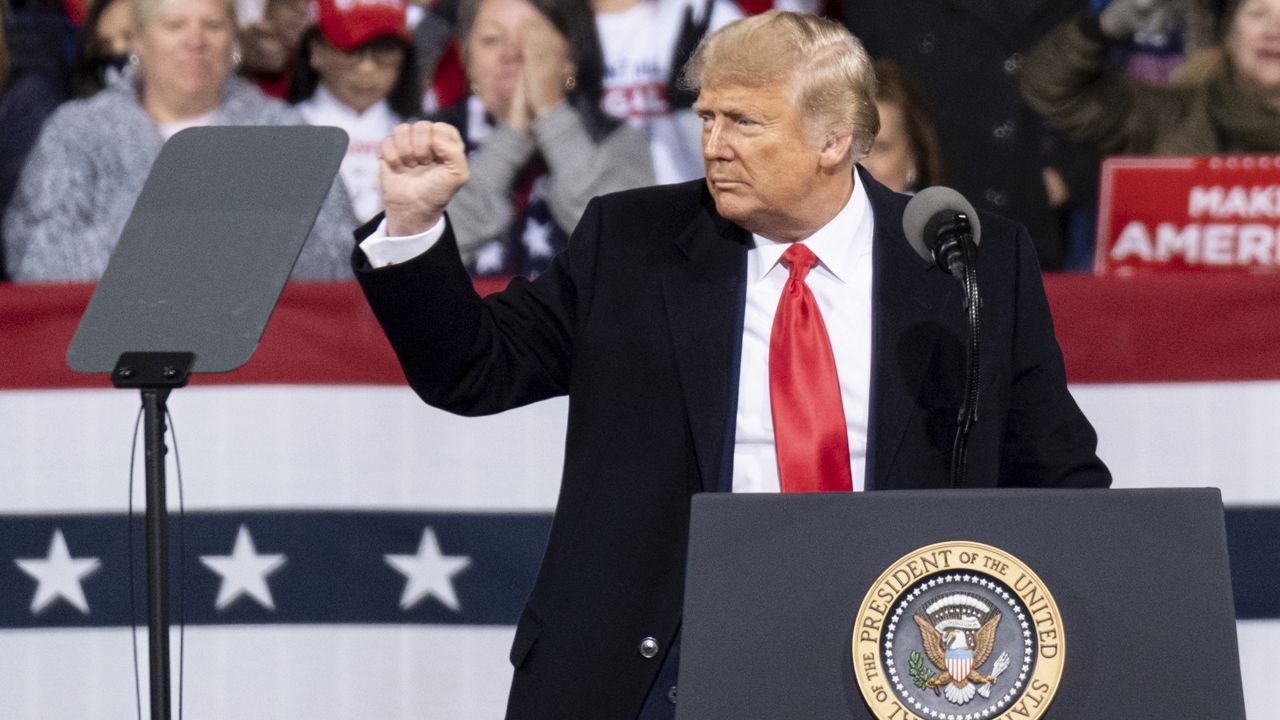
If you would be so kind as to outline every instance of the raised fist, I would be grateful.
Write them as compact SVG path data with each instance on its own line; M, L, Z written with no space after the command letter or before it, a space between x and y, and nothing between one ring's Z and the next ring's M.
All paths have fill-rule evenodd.
M464 144L456 128L444 123L417 122L397 126L390 135L381 142L379 152L379 180L386 212L387 234L391 236L405 236L425 232L438 222L451 198L467 181L469 176Z

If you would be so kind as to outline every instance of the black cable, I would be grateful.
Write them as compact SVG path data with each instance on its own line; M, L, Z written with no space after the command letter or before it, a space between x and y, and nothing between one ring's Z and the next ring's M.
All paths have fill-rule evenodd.
M135 700L138 720L142 720L142 710L140 684L140 668L138 659L134 551L134 520L133 501L134 479L138 434L142 421L144 409L140 406L136 419L131 446L130 465L128 482L127 539L131 636L135 686ZM173 446L178 482L179 510L179 641L178 720L183 717L183 702L185 655L185 576L186 564L185 503L181 464L176 432L172 417L166 405L165 416Z
M132 652L135 686L135 695L138 720L142 720L142 709L140 687L140 669L138 661L136 607L136 595L134 583L135 574L133 537L134 530L133 494L135 465L138 435L143 416L144 408L140 405L134 427L129 466L127 512L127 553L129 584L129 599Z
M951 464L951 487L960 487L964 483L966 472L968 437L973 425L977 422L977 411L979 396L980 359L981 301L977 285L976 250L971 240L966 239L960 241L960 248L963 259L963 273L961 279L964 290L968 332L966 352L964 397L960 408Z
M185 591L186 549L184 489L181 464L175 425L166 405L165 414L173 447L178 484L179 510L179 586L178 613L179 624L178 679L178 720L182 720L183 715L185 639Z

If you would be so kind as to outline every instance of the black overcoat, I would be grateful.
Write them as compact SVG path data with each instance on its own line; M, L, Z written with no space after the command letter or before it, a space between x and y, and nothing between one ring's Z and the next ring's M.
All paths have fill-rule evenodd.
M702 181L611 194L591 201L568 246L549 271L532 282L517 279L503 292L480 299L461 263L450 231L426 253L404 264L371 271L358 249L354 258L359 280L415 391L429 404L457 413L480 416L567 393L569 407L562 484L543 563L519 623L511 652L514 674L508 718L548 720L634 720L680 624L691 495L729 487L749 233L720 217ZM1096 435L1069 394L1035 256L1025 231L1006 220L984 216L979 268L984 310L981 417L969 442L969 486L1106 486L1110 475L1095 455ZM902 234L901 217L906 201L861 173L874 210L872 379L867 487L879 490L944 486L963 381L965 324L960 283L915 256ZM637 649L643 638L656 638L662 651L648 659Z

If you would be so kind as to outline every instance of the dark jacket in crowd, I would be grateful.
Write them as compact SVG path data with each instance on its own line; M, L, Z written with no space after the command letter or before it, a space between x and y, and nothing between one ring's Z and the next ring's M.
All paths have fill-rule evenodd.
M17 13L4 27L11 65L7 82L0 81L0 202L0 217L14 193L20 173L45 121L61 103L69 97L69 41L73 33L65 16L45 11L28 10ZM0 280L7 279L3 249L3 231L0 229Z
M1064 249L1056 215L1049 207L1043 180L1045 125L1023 102L1018 89L1024 54L1043 34L1087 4L1079 0L844 0L843 11L846 25L865 45L872 57L892 59L900 64L921 90L939 133L948 183L965 195L977 208L996 212L1028 226L1044 270L1061 268Z

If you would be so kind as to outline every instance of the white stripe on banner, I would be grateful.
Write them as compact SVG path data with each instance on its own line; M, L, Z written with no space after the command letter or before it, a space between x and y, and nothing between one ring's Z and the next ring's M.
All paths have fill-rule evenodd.
M553 509L563 452L564 400L553 400L486 418L459 418L425 406L408 389L364 386L229 386L177 390L170 403L191 482L186 490L188 507L315 507L546 510ZM1118 487L1221 487L1226 504L1280 504L1280 484L1274 481L1280 461L1280 382L1075 386L1072 392L1100 434L1099 453L1112 469ZM0 414L7 428L0 438L0 507L10 512L123 510L129 439L138 397L124 390L0 391Z
M274 720L310 718L437 720L490 719L502 717L510 680L509 664L494 661L506 655L514 633L514 627L383 626L331 625L323 626L229 626L186 628L184 720ZM9 720L126 720L137 716L129 629L80 629L0 630L0 717ZM147 640L145 627L138 632L143 717L149 714ZM177 718L178 631L171 634L174 719Z
M1119 488L1182 487L1221 487L1226 505L1280 504L1280 484L1275 481L1280 462L1280 382L1223 382L1213 383L1106 385L1075 386L1071 391L1099 434L1099 456L1107 463Z
M554 508L562 463L566 401L558 398L490 417L462 418L426 406L407 388L368 386L223 386L185 388L174 391L169 402L185 472L185 499L188 510L238 508L365 508L508 511L549 511ZM137 392L116 390L0 391L0 414L6 429L0 437L0 512L123 511L126 507L129 446L139 399ZM141 439L135 481L135 504L143 502ZM177 490L169 492L170 505L177 507ZM177 480L171 452L168 473Z
M1238 638L1241 660L1241 672L1245 691L1246 715L1253 720L1276 719L1277 713L1274 697L1275 678L1274 673L1275 648L1280 647L1280 620L1244 620L1238 622Z

